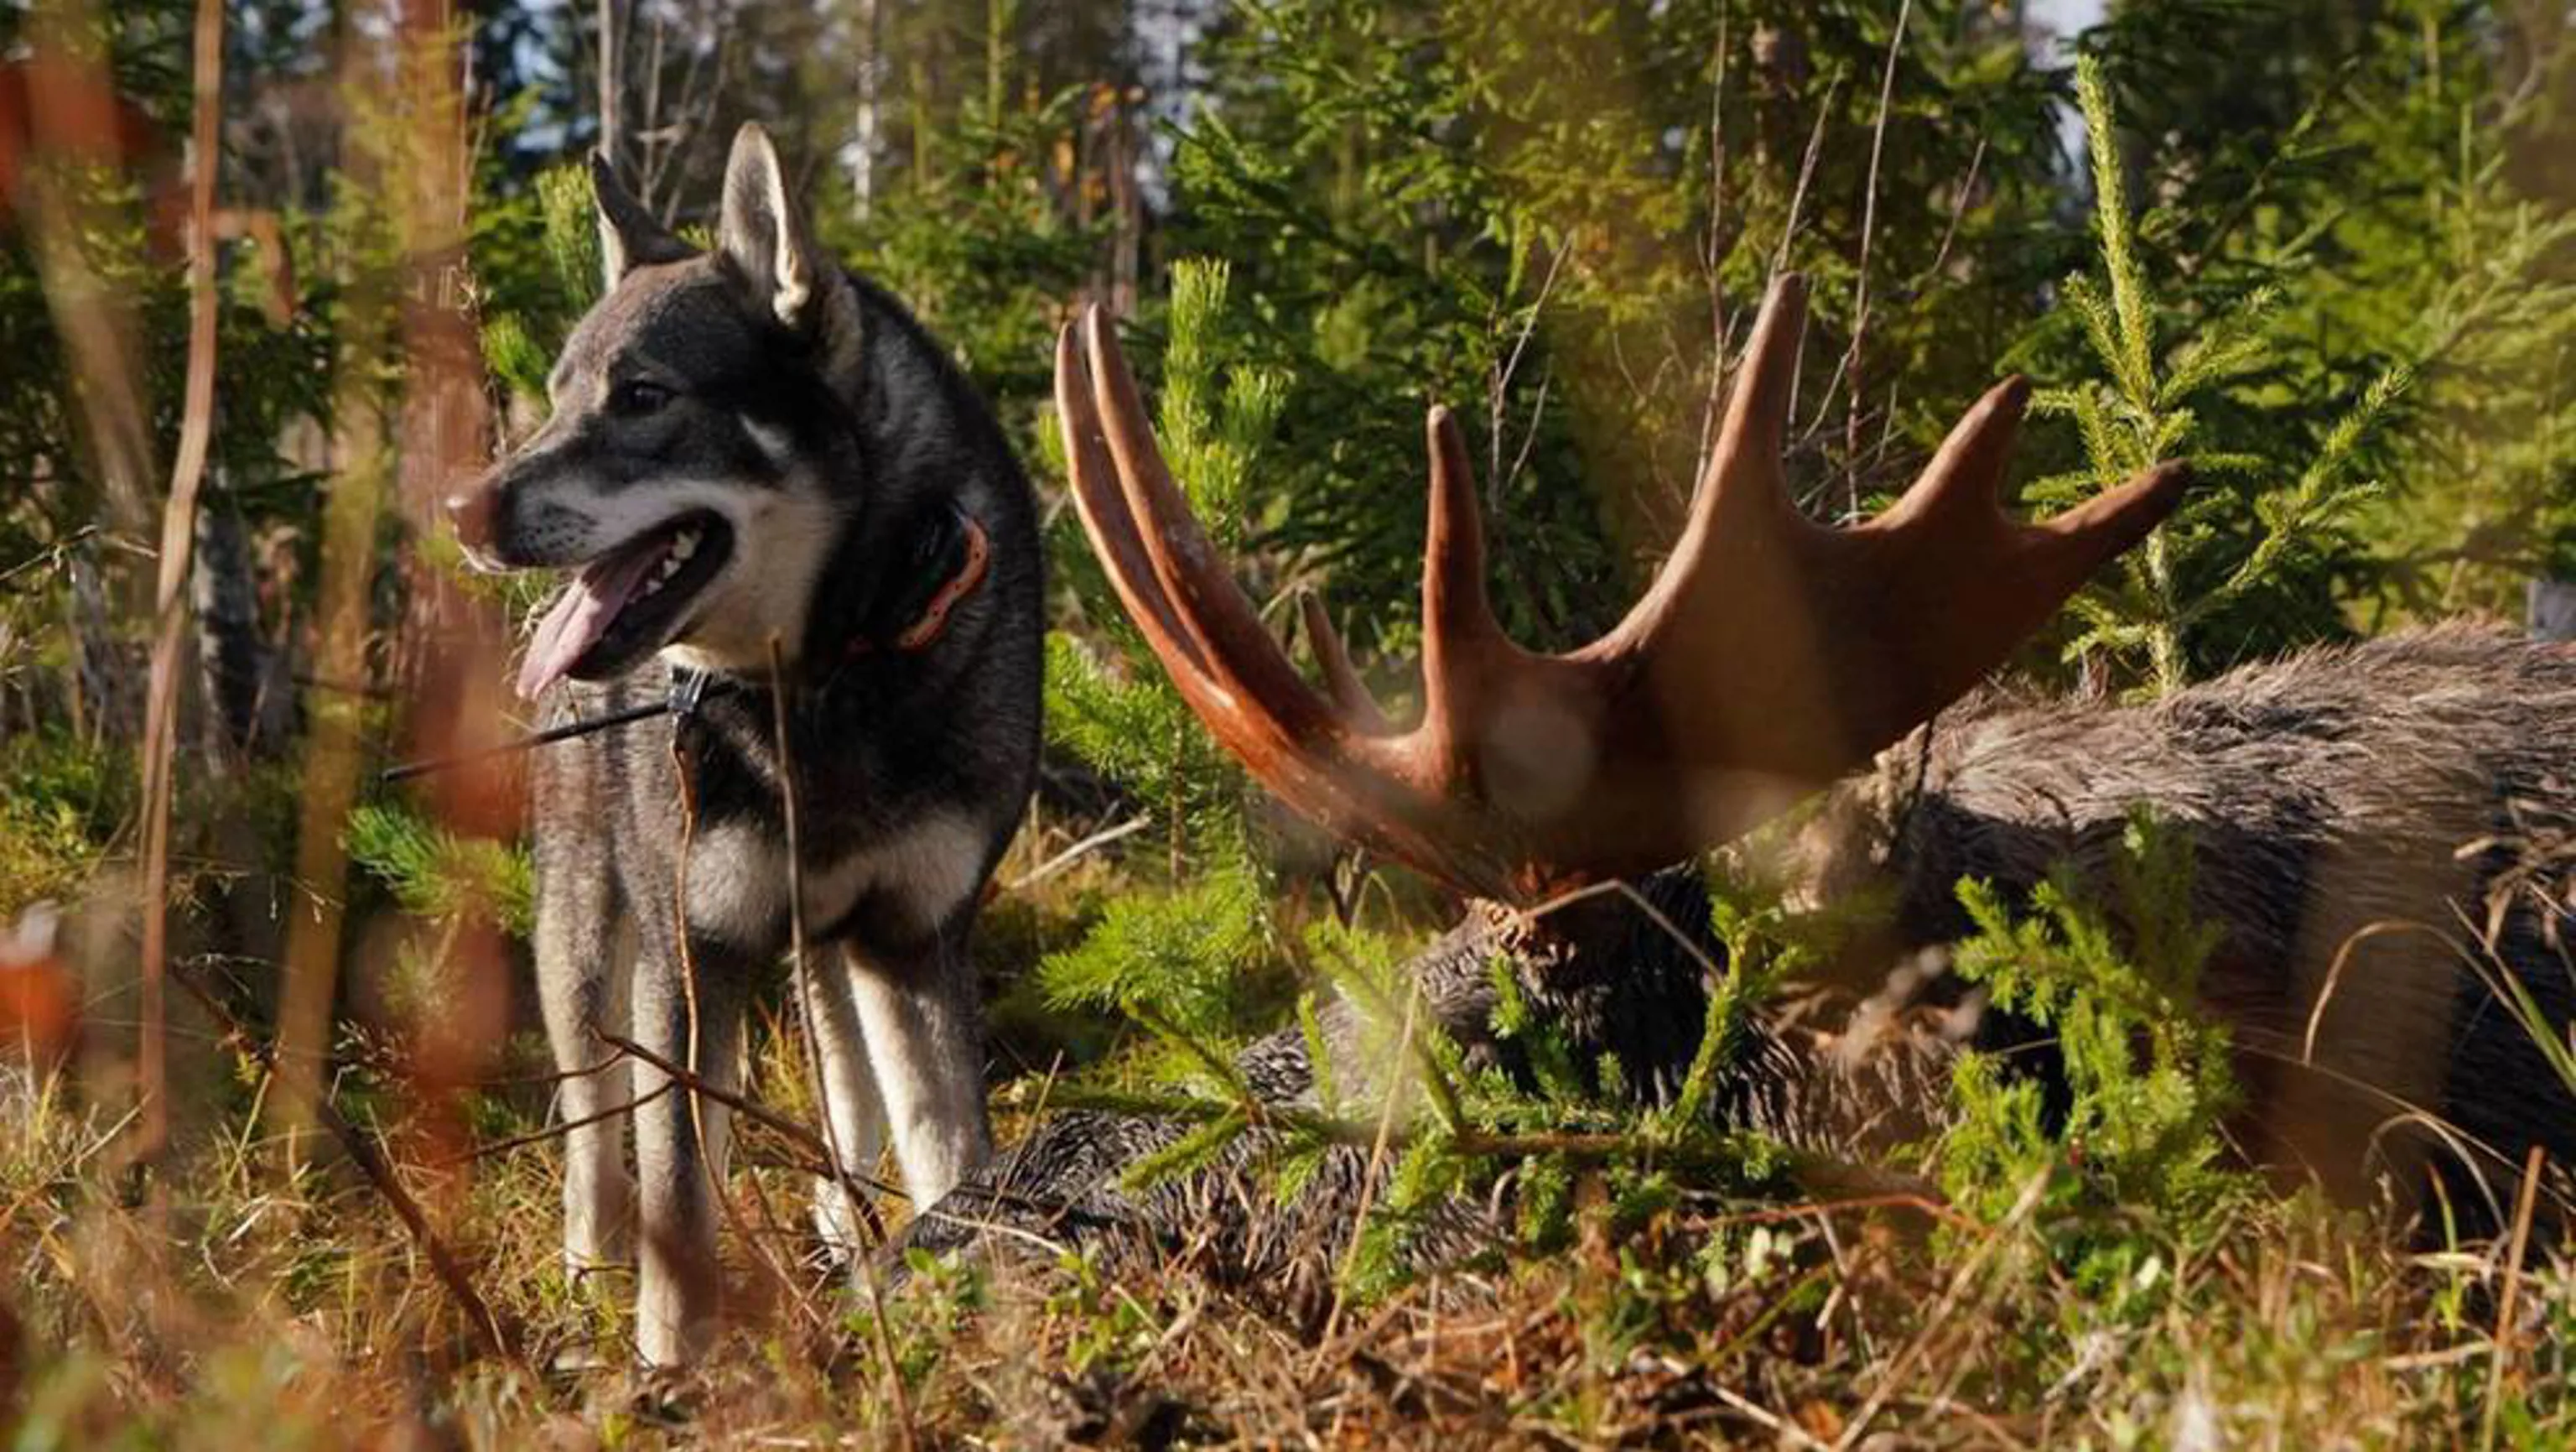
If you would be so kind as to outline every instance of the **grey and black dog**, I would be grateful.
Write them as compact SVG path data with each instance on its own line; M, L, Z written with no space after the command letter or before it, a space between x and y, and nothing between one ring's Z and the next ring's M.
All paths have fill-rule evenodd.
M765 133L745 126L732 147L714 251L684 245L595 163L609 291L573 332L549 381L554 413L535 437L448 504L471 558L485 568L579 571L537 628L518 683L555 718L645 706L683 682L714 683L677 725L649 721L547 747L534 767L538 979L566 1120L565 1253L575 1268L639 1261L638 1342L648 1363L682 1363L705 1347L718 1313L715 1200L727 1139L723 1106L666 1089L662 1071L612 1054L600 1035L617 1033L721 1086L735 1084L748 991L791 940L790 892L774 690L784 689L798 821L808 992L834 1141L849 1169L866 1174L889 1135L911 1197L930 1204L989 1157L976 979L965 949L983 886L1025 809L1040 741L1041 583L1035 510L1027 482L990 413L938 344L896 301L817 252ZM830 1185L818 1187L817 1218L828 1241L850 1245L858 1211ZM633 1096L637 1174L627 1170L619 1108Z

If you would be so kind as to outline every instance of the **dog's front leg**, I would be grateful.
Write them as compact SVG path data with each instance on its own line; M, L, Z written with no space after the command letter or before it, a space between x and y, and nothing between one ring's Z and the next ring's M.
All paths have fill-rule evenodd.
M991 1154L976 977L965 950L965 927L961 921L913 946L897 948L851 944L845 951L850 989L863 1029L909 1200L917 1210L934 1204L967 1175L986 1164Z
M572 1276L631 1263L635 1189L624 1151L626 1120L617 1113L631 1094L627 1061L603 1043L601 1032L622 1032L630 1022L629 989L636 944L605 854L609 844L594 829L603 790L596 755L576 745L539 760L535 773L535 971L543 1020L559 1073L555 1105L564 1129L563 1225L566 1266Z
M636 1187L625 1156L625 1120L617 1111L630 1101L630 1062L603 1042L600 1031L617 1032L629 1023L628 993L635 951L631 931L607 929L614 915L582 916L556 899L539 898L536 963L542 1014L561 1079L556 1087L557 1115L564 1128L564 1253L572 1277L631 1264Z
M833 1147L850 1177L874 1175L884 1144L886 1118L852 992L851 976L838 953L813 954L800 973L799 992L809 1014ZM861 1251L859 1208L839 1181L825 1177L816 1184L814 1208L816 1231L835 1260L850 1261Z
M679 1084L656 1096L670 1078L659 1068L639 1061L633 1066L642 1222L636 1333L641 1357L650 1366L674 1366L694 1360L708 1348L720 1324L721 1280L717 1251L717 1221L727 1156L729 1109L715 1099ZM725 1094L737 1090L745 985L752 980L754 964L714 939L692 934L695 997L666 933L639 956L633 989L635 1039L665 1061L687 1065L702 1084Z

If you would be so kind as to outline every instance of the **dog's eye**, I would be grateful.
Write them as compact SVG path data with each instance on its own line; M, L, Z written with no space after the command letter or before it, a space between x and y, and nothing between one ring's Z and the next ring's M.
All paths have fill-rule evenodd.
M610 406L617 413L630 416L649 414L665 406L673 396L672 390L655 383L639 379L626 381L615 386L611 393Z

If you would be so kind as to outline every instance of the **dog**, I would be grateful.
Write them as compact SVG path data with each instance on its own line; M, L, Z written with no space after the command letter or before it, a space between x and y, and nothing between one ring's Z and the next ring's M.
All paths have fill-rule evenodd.
M1030 486L992 415L940 345L895 299L817 251L766 133L746 125L731 149L713 250L701 253L665 228L594 158L607 292L573 330L548 381L552 417L522 446L445 503L469 559L481 569L577 571L533 632L518 687L558 722L679 700L686 710L544 746L532 767L537 977L566 1126L565 1253L572 1271L636 1264L638 1353L649 1366L684 1364L705 1352L720 1316L716 1234L727 1109L604 1039L617 1034L721 1093L737 1085L747 997L792 942L786 786L793 781L804 962L795 985L818 1049L827 1126L843 1170L868 1175L889 1137L912 1204L929 1206L990 1157L977 990L966 942L988 878L1026 808L1039 751L1042 618L1039 532ZM860 1212L841 1181L818 1186L816 1220L828 1245L852 1251ZM635 1123L635 1173L622 1150L625 1117Z

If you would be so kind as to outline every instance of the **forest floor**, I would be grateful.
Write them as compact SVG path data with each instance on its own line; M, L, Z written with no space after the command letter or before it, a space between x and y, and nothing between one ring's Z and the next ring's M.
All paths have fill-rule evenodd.
M1720 1194L1680 1178L1650 1207L1578 1179L1568 1235L1492 1268L1417 1278L1373 1299L1219 1280L1185 1249L1140 1270L1027 1247L971 1265L920 1261L868 1288L824 1267L808 1224L809 1158L792 1135L741 1119L725 1217L729 1333L699 1371L646 1381L629 1369L631 1277L569 1278L560 1259L560 1148L550 1127L549 1062L522 1001L469 1087L429 1093L402 1029L404 1004L445 1014L432 984L352 984L331 1103L387 1167L374 1178L328 1133L289 1142L257 1032L238 1030L173 994L174 1141L150 1174L129 1161L131 1008L92 997L64 1067L40 1074L21 1053L0 1067L0 1412L16 1448L1258 1445L1262 1446L2323 1447L2576 1445L2576 1264L2544 1247L2466 1242L2426 1251L2367 1213L2257 1191L2190 1218L2147 1203L2069 1211L2065 1164L1953 1205L1931 1190L1824 1200ZM1023 1134L1064 1057L1112 1080L1155 1046L1036 1006L1007 986L994 1011L1001 1137ZM1074 904L1115 894L1115 868L1086 863L988 910L980 957L1024 966L1073 935ZM790 1018L761 1015L746 1092L797 1125L817 1121ZM177 970L223 1003L255 1004L259 964L183 951ZM0 1004L28 1036L49 1020L14 959ZM1003 875L1023 878L1044 854L1025 841ZM90 895L131 902L103 875ZM16 884L62 891L62 873Z
M758 1125L743 1128L726 1216L731 1332L703 1370L646 1383L625 1368L625 1278L568 1279L559 1259L559 1163L541 1087L518 1083L464 1094L438 1116L413 1110L363 1063L345 1072L336 1099L386 1155L429 1226L419 1232L324 1138L298 1173L260 1112L267 1079L240 1056L156 1176L120 1165L122 1119L83 1106L69 1078L10 1070L0 1094L0 1243L12 1261L0 1381L16 1448L1259 1445L1402 1446L2178 1447L2566 1446L2572 1419L2566 1367L2576 1340L2576 1269L2538 1254L2521 1271L2499 1245L2410 1252L2364 1216L2297 1199L2253 1198L2189 1233L2140 1211L2115 1285L2067 1269L2036 1181L1990 1222L1903 1195L1837 1203L1769 1203L1689 1193L1633 1221L1594 1196L1568 1246L1488 1273L1426 1277L1368 1304L1210 1281L1182 1254L1158 1269L1112 1275L1075 1256L1011 1255L986 1265L920 1264L873 1298L818 1264L793 1146ZM754 1059L753 1094L799 1113L799 1059L774 1027ZM490 1314L482 1323L432 1265L433 1239ZM1003 1095L1005 1137L1025 1129L1026 1083Z

